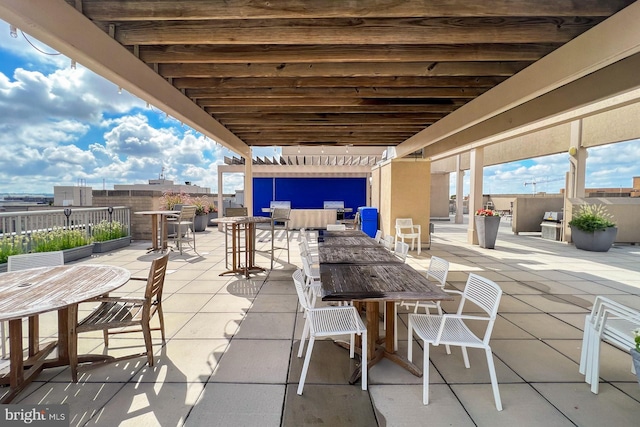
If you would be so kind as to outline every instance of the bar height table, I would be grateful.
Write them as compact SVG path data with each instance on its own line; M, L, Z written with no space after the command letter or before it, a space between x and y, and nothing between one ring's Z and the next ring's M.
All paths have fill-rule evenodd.
M142 211L134 212L134 214L141 215L150 216L152 224L151 226L152 230L152 246L149 250L149 252L154 251L162 251L166 250L168 246L167 242L168 238L167 225L167 217L170 216L179 215L181 211L165 210L159 210L155 211ZM160 234L157 232L160 228Z
M222 275L243 273L248 279L251 272L264 271L264 268L255 265L255 225L259 223L270 223L271 219L267 217L235 216L237 217L223 217L210 220L214 223L224 224L225 230L225 260L226 266L229 270L219 274ZM228 225L231 227L231 244L229 248L229 234L227 230ZM231 254L231 261L228 259Z

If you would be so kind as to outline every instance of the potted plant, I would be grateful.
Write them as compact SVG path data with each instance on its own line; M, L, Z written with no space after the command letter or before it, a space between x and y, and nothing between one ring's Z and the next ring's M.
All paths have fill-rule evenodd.
M572 239L576 248L590 251L605 252L609 250L615 240L617 233L617 229L613 221L613 217L607 212L605 207L601 205L582 204L569 223Z
M184 205L189 204L189 197L186 193L182 192L178 193L175 193L171 191L166 191L160 198L161 208L165 210L174 210L177 205Z
M633 363L638 381L640 384L640 328L635 328L637 329L633 330L635 344L635 348L631 348L630 351L632 357Z
M474 216L475 218L476 231L480 248L494 249L500 222L500 214L494 210L486 209L481 209L476 211Z
M209 221L210 202L207 196L199 196L197 197L190 198L189 203L191 205L196 206L196 215L194 223L194 231L198 232L205 231Z
M209 213L208 217L209 221L218 217L218 212L216 207L214 203L212 202L210 202L209 209Z
M131 239L125 226L118 221L110 221L104 220L92 227L92 236L94 241L93 252L96 253L102 253L110 251L130 245Z

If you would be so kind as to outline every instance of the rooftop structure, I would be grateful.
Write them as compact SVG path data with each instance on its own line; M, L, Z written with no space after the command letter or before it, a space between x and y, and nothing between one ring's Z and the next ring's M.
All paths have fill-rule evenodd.
M291 264L276 264L275 270L246 279L219 275L224 269L224 235L211 227L196 237L200 255L171 253L164 291L163 305L168 340L164 346L155 338L156 366L149 368L144 357L82 370L78 384L71 383L69 368L48 369L13 402L19 404L68 404L71 425L115 426L130 423L137 425L221 425L300 426L312 421L326 425L377 426L434 424L439 425L611 426L634 425L640 410L640 388L631 370L631 356L604 343L602 351L599 394L595 395L578 371L585 317L596 295L603 295L640 310L640 285L636 246L616 244L609 252L596 254L535 236L512 236L507 223L503 222L494 251L467 244L465 224L437 224L431 249L417 256L411 251L407 263L422 272L427 269L430 255L437 255L451 262L447 285L461 290L470 271L496 281L504 292L491 342L504 411L496 412L483 351L469 348L471 369L465 369L460 352L455 348L448 356L443 346L431 348L431 395L429 406L422 405L422 380L386 359L370 369L368 392L346 382L355 366L347 352L328 340L317 340L302 397L295 394L303 361L296 357L304 319L297 307L291 274L301 263L296 244L298 232L291 233ZM80 262L124 266L136 276L144 276L152 255L144 255L149 241L139 241L124 249L94 256ZM130 354L144 347L142 338L129 334L110 338L109 354ZM56 312L41 316L41 339L47 343L55 333ZM82 335L79 340L80 352L102 352L102 337ZM407 352L406 312L400 314L400 352ZM114 296L139 292L139 283L132 283L114 292ZM258 232L259 252L271 246L265 230ZM414 360L422 367L422 348L414 342ZM257 265L268 266L269 257L257 256ZM454 310L455 302L442 303L445 311Z

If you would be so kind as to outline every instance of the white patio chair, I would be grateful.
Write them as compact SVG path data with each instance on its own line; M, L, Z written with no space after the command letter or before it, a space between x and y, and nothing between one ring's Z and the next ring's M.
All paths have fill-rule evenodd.
M407 243L396 241L395 245L394 254L404 262L406 262L406 260L408 253L409 249L409 245Z
M304 240L299 243L299 249L301 254L303 253L307 254L307 256L311 257L312 264L319 264L319 255L316 247L312 249L308 241Z
M392 251L394 248L394 244L395 240L393 235L387 235L382 239L382 243L385 248L390 251Z
M597 296L590 314L585 317L585 323L579 372L585 375L585 382L591 385L591 391L596 395L599 390L599 365L601 342L602 340L626 352L635 345L632 331L640 326L640 311L630 308L603 296Z
M346 229L346 225L344 224L327 224L326 229L328 231L345 231Z
M305 279L305 289L312 307L315 307L317 298L320 294L321 288L321 284L319 266L313 262L311 257L306 253L301 253L303 268Z
M49 252L41 252L15 255L9 256L7 260L7 272L24 270L32 268L45 267L63 265L64 263L64 255L63 251L53 251ZM1 347L2 359L7 357L5 344L7 338L6 327L6 322L0 322Z
M412 218L396 218L395 228L396 232L395 236L396 240L400 240L404 243L404 239L411 239L411 250L415 249L414 248L414 244L417 240L417 254L419 255L421 251L421 226L413 224Z
M361 367L362 373L361 377L362 385L362 390L367 390L367 332L366 327L357 310L351 306L326 307L316 308L312 307L304 290L302 270L298 270L292 275L300 303L306 314L306 319L299 346L298 357L302 357L306 338L309 336L309 341L297 391L298 396L302 394L314 343L317 337L325 337L350 334L350 357L354 359L355 351L355 334L362 335Z
M435 280L441 288L447 292L444 288L445 287L449 269L449 262L441 258L432 255L426 275L429 280ZM417 301L414 306L414 313L418 313L418 309L421 307L425 308L425 313L430 314L429 308L435 308L438 312L438 314L443 315L440 305L440 301ZM408 308L408 304L403 302L402 304Z
M450 292L448 290L444 289L449 269L449 262L439 257L432 256L430 262L426 275L428 280L435 280L440 288L446 292ZM421 307L425 309L425 314L430 314L430 309L432 308L436 309L439 315L443 314L440 301L416 301L414 305L414 313L418 313L418 309ZM395 350L397 351L398 344L397 335L397 327L398 323L397 320L394 324L396 328L395 335ZM403 301L397 304L409 309L411 303ZM445 346L447 354L450 354L450 347L447 345Z
M494 397L497 410L501 411L502 407L492 353L489 341L495 321L502 291L498 285L487 279L474 274L470 274L463 292L454 292L462 295L456 314L433 315L423 314L410 314L408 325L409 334L408 349L408 360L412 361L413 332L423 341L424 354L423 377L423 404L427 406L429 398L429 349L430 345L446 344L452 346L461 346L465 367L470 368L467 351L467 347L480 348L485 350ZM465 322L467 320L479 320L486 321L487 325L482 339L472 332ZM485 312L489 316L467 315L462 314L466 301L470 301Z
M381 230L377 230L375 234L374 240L378 243L381 243L382 238L382 234Z

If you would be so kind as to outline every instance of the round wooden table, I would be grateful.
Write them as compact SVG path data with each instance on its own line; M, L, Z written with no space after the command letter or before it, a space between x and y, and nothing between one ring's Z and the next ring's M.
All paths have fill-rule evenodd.
M71 356L76 356L75 340L71 339L77 320L77 307L78 303L106 294L125 284L130 279L130 271L120 267L101 265L78 264L52 267L43 267L0 274L0 321L9 321L10 361L9 383L11 391L3 397L2 404L11 401L43 368L68 365ZM38 314L58 310L58 341L47 344L44 348L39 349ZM29 358L23 361L23 339L22 320L29 316ZM44 359L57 346L57 359ZM1 381L7 383L6 375Z

